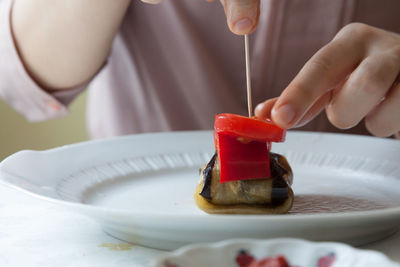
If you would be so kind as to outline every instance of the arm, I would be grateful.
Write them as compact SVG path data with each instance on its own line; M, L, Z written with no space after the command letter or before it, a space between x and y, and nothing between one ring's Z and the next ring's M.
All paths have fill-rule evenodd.
M383 137L395 134L400 131L400 120L399 116L400 106L400 35L359 23L354 23L346 26L337 34L333 40L317 52L304 66L295 78L282 93L279 98L271 99L257 106L256 115L262 117L271 117L275 123L283 128L298 127L307 123L323 110L325 109L328 118L333 125L342 129L350 128L356 125L364 118L367 129L374 135Z
M111 44L131 0L84 0L15 0L11 18L12 31L21 57L28 72L43 87L49 89L67 89L83 83L90 79L103 65L110 50Z

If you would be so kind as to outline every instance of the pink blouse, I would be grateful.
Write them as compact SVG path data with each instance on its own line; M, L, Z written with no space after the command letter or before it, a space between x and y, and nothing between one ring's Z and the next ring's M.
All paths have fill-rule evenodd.
M244 50L243 37L232 34L227 28L223 10L218 1L211 3L199 0L166 0L160 5L147 5L138 0L133 0L113 44L112 50L104 67L89 84L63 92L46 92L35 83L27 73L16 50L10 26L10 12L13 0L0 0L0 97L31 121L39 121L68 115L67 105L88 86L89 92L87 113L88 127L92 138L99 138L143 132L208 129L212 128L215 114L225 112L247 114ZM259 26L250 38L252 79L254 103L278 96L309 58L324 45L346 24L356 21L400 33L400 22L399 18L400 0L263 0ZM317 131L339 131L329 124L324 113L301 129ZM346 132L367 134L362 122L356 127Z

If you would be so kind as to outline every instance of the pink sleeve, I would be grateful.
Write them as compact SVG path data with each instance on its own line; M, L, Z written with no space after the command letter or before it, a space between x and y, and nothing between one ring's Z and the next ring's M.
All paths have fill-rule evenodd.
M10 16L13 0L0 0L0 97L17 111L26 117L28 121L35 122L68 115L68 110L66 106L81 92L87 87L87 84L65 91L47 92L41 88L30 76L25 69L15 45L11 29Z

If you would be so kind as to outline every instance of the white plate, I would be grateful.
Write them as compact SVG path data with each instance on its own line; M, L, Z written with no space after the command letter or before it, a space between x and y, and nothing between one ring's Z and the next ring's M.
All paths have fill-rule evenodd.
M289 132L285 143L273 144L272 150L286 155L294 170L295 205L289 215L211 215L204 213L194 205L193 193L198 180L198 168L209 160L213 152L213 140L211 131L198 131L136 135L77 144L41 152L23 151L10 156L0 164L0 181L38 197L69 207L73 210L89 216L98 221L106 232L116 237L130 242L161 249L174 249L190 243L201 242L212 242L232 238L255 238L294 237L316 240L343 241L353 244L362 244L383 238L395 232L400 227L400 142L394 140L355 136L315 133Z
M291 266L315 267L400 267L400 265L391 261L381 253L373 251L355 249L349 246L343 244L331 242L324 242L318 243L297 239L281 238L283 239L259 240L228 240L217 243L191 245L161 256L150 265L153 267L167 267L171 266L180 267L200 267L207 266L230 267L240 267L240 262L244 262L247 259L254 264L263 260L271 257L275 258L281 254Z

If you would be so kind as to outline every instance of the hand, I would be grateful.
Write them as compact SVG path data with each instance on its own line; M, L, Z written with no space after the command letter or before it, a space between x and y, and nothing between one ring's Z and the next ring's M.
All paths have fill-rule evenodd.
M229 29L234 33L240 35L249 34L253 32L257 26L259 17L260 9L260 0L220 0L220 1L224 8L226 16ZM142 2L153 4L157 4L163 1L161 0L142 0ZM205 0L208 2L214 2L214 0Z
M317 52L304 66L295 78L282 93L280 97L268 100L256 107L255 114L260 117L270 117L278 125L283 128L299 127L309 122L325 108L328 119L335 126L341 129L346 129L355 126L364 118L367 129L374 135L384 137L400 132L400 86L399 82L400 64L400 35L359 23L354 23L346 26L335 36L333 40Z
M223 5L226 16L229 29L234 33L238 35L250 34L257 28L260 11L260 0L220 0L221 4ZM206 0L209 2L213 2L215 0Z

